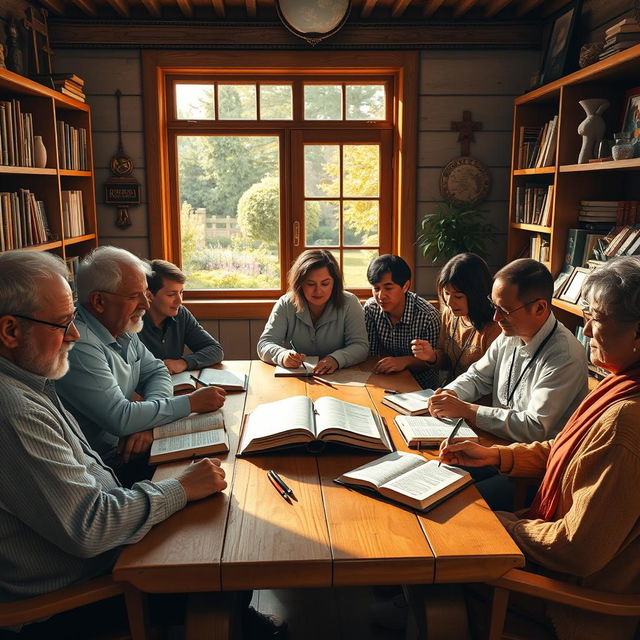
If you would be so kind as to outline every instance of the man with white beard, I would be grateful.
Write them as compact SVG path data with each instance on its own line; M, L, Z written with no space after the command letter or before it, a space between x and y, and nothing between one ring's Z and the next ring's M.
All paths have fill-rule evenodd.
M75 417L91 445L114 470L125 486L150 475L150 470L146 465L147 454L153 440L151 428L188 416L192 412L202 413L216 410L224 404L225 391L216 387L206 387L187 395L174 397L170 375L163 362L152 355L136 335L143 327L142 317L149 307L146 276L149 271L148 265L126 250L110 246L103 246L94 250L80 262L77 277L78 304L76 322L80 337L69 357L69 371L55 386L65 406ZM134 392L143 399L134 400Z
M143 481L126 490L87 442L74 419L62 406L52 381L64 375L68 368L68 354L79 336L74 320L75 314L65 266L61 259L48 253L21 250L2 253L0 259L0 603L46 593L97 575L110 572L121 546L139 541L151 527L184 507L188 501L197 500L224 489L226 484L219 460L206 459L190 466L178 477L155 482ZM44 633L36 637L59 637Z

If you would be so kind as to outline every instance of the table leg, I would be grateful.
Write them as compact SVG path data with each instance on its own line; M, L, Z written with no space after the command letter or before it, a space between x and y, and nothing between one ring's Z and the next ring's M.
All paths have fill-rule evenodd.
M463 588L461 585L439 584L441 585L412 585L404 587L405 595L416 619L420 640L468 640L470 636L467 619L467 614Z
M185 640L235 640L239 635L239 626L235 622L238 618L238 604L236 595L232 593L218 593L200 593L190 594L188 598L185 625Z

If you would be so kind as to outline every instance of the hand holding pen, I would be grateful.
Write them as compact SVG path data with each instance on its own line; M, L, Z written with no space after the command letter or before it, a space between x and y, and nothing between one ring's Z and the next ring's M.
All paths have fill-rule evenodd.
M459 418L456 422L451 432L447 438L443 442L441 446L440 453L440 458L437 466L441 466L443 455L464 422L464 418Z
M283 366L287 368L296 368L301 367L306 357L305 353L299 353L292 341L289 342L293 350L289 350L283 360Z

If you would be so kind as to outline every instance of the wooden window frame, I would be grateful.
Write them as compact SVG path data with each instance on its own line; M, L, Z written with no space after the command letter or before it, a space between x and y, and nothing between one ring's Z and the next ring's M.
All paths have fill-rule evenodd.
M402 256L414 269L415 215L416 202L417 118L419 54L411 51L353 52L308 51L294 53L270 51L257 53L246 51L185 51L149 50L142 52L146 146L149 239L151 256L171 260L180 255L179 236L172 219L172 194L176 193L175 185L176 175L170 164L168 129L171 122L166 86L169 77L210 74L233 81L251 72L255 78L264 79L271 75L282 81L289 74L295 83L304 80L355 83L390 75L394 84L393 103L385 105L392 122L392 187L391 192L392 222L390 250ZM277 296L250 297L239 291L213 299L205 292L188 291L186 304L200 318L266 318ZM292 128L290 120L251 121L251 129L256 131L256 124L271 132L283 124ZM319 129L334 129L339 121L305 121ZM242 121L217 121L219 129L242 129ZM370 128L377 125L357 120L348 120L349 128ZM292 248L282 244L282 253L285 264L290 264L293 255ZM282 225L291 225L290 214L286 214ZM285 152L282 162L289 162ZM389 128L387 121L379 126ZM301 115L294 113L294 120ZM285 146L291 142L285 139Z

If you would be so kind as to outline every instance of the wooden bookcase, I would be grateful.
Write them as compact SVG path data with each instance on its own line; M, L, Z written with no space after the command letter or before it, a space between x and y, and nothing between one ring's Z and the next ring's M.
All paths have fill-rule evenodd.
M33 133L42 137L47 153L46 167L42 168L0 165L0 192L15 192L22 188L31 190L37 199L44 202L52 239L46 243L33 245L23 248L50 251L66 260L84 255L97 246L97 227L92 153L90 109L88 105L0 67L0 100L19 100L23 112L33 113ZM61 120L74 127L86 129L88 167L87 171L65 170L59 168L56 120ZM62 191L77 190L82 192L85 232L82 236L65 238Z
M621 200L640 199L640 158L588 164L576 164L583 138L577 133L577 126L586 116L578 101L589 98L607 98L611 104L603 116L607 125L606 137L610 138L620 129L626 91L640 84L640 44L521 96L515 100L513 136L507 257L511 260L518 258L529 244L533 233L543 234L550 241L549 260L545 263L555 278L563 267L568 229L578 227L578 208L581 200ZM539 169L517 169L520 127L542 126L556 114L559 115L557 147L553 166ZM532 183L542 186L554 185L550 226L546 227L515 223L516 189ZM579 307L554 299L554 312L570 328L574 328L581 318Z

